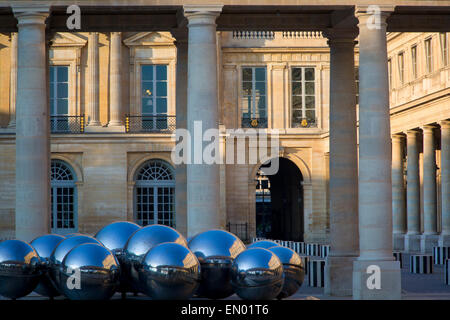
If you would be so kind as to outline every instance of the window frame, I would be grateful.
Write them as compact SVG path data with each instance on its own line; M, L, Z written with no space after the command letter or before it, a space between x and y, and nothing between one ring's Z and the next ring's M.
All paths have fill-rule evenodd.
M255 119L259 120L262 119L260 116L256 117L256 112L259 111L256 104L256 82L262 82L260 81L256 81L256 69L265 69L264 89L265 87L264 102L265 119L266 125L263 129L269 128L269 115L268 98L269 94L268 89L268 70L267 65L241 65L240 68L240 76L239 99L239 118L240 128L244 128L243 123L243 111L244 109L243 98L249 96L244 94L244 82L250 82L248 81L244 81L243 72L244 74L244 69L252 69L252 81L251 79L252 87L252 98L249 113L251 114L250 119Z
M432 37L429 37L424 40L425 61L426 74L427 73L432 73L433 71L433 54Z
M318 66L314 65L292 65L289 69L289 86L290 90L289 105L289 128L296 129L314 128L318 128L318 100L317 89L318 83L317 78L317 70ZM306 111L310 110L314 110L314 121L315 125L310 127L306 126L306 127L301 126L301 122L296 126L293 125L293 114L294 110L293 106L294 100L293 85L294 81L292 75L294 69L301 69L302 76L301 81L302 95L301 93L302 101L302 119L306 119ZM306 93L306 82L314 82L314 95L306 94ZM306 108L306 96L314 96L314 109ZM305 69L313 69L314 81L306 80L305 75Z
M449 65L449 46L448 42L449 37L447 32L440 32L439 35L439 39L441 51L441 62L443 67L445 67ZM443 43L443 38L445 41L445 43Z
M417 79L418 77L418 72L417 55L418 51L417 48L418 48L417 44L415 44L410 47L411 56L412 76L413 79Z
M400 85L404 85L406 81L405 80L405 53L406 52L402 51L397 54L397 68L398 72L399 80Z

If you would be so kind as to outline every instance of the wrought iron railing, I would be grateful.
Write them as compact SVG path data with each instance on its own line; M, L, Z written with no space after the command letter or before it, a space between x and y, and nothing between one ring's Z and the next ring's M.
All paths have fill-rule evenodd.
M232 233L239 237L243 242L249 242L248 229L248 225L247 223L235 224L229 222L227 225L227 230Z
M176 116L162 115L126 115L125 128L127 133L146 133L150 132L161 133L167 132L168 133L173 132L176 128Z
M317 119L315 118L296 118L292 123L292 127L295 128L313 128L317 127Z
M267 128L267 118L255 118L243 117L241 120L241 127L246 128Z
M50 125L51 133L66 134L71 134L84 133L85 119L85 115L74 116L60 115L55 116L50 116Z

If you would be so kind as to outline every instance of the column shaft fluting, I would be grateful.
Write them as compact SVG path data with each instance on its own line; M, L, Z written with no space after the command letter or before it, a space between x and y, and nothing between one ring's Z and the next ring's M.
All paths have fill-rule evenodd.
M207 143L201 140L204 130L213 129L218 129L218 101L217 90L218 86L217 71L217 58L216 25L215 21L221 10L221 7L198 10L194 8L185 6L185 15L188 20L188 79L187 102L187 128L191 135L191 162L202 158L202 153ZM201 163L187 164L187 208L188 236L194 235L205 230L225 227L220 225L219 202L219 164L206 164L202 159ZM197 131L201 127L203 132L194 132L194 125L198 121Z
M17 84L17 69L18 47L18 36L16 32L12 32L11 35L11 44L10 51L11 49L10 76L10 110L9 108L10 115L10 119L8 127L13 128L16 126L16 106Z
M434 137L434 126L423 126L423 149L424 153L423 164L423 183L424 205L424 234L437 234L437 198L436 191L437 187L436 182L436 151Z
M419 150L418 141L420 132L415 130L408 130L407 133L407 231L408 235L416 235L420 233L420 185L419 162Z
M101 124L99 120L99 67L98 44L98 36L99 36L97 32L90 32L88 38L88 104L88 126L100 126Z
M392 136L392 199L393 221L393 234L404 234L406 231L406 197L404 179L404 145L405 139L403 134L396 134Z
M440 121L441 131L441 180L442 218L442 235L450 235L450 120Z
M121 32L111 32L110 39L110 120L108 126L120 126L124 124L121 117L122 91L121 78L121 62L122 64L121 55L122 45L121 36Z
M50 157L49 110L47 102L47 85L45 31L45 21L48 15L48 9L43 8L38 11L12 7L18 22L18 51L17 74L16 135L16 203L15 222L16 238L29 241L38 236L48 233L50 228L50 182L49 177Z

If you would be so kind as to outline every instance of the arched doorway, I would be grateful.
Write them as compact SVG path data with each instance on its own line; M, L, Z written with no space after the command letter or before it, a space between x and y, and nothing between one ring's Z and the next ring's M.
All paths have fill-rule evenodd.
M256 189L256 236L261 237L280 240L303 241L304 225L304 214L303 191L302 183L303 177L297 166L290 160L283 158L279 158L279 171L274 175L264 176L262 169L265 165L261 166L256 175L257 184Z

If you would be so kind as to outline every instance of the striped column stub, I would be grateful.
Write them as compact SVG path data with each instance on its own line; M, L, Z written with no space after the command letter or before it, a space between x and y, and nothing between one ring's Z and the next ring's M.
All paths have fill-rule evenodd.
M433 271L433 256L431 255L411 255L410 258L410 271L411 273L424 274L431 274Z
M306 245L306 255L311 256L320 256L320 244L316 244L308 243Z
M326 258L328 256L330 249L330 245L321 245L320 248L320 257L322 258Z
M433 263L439 265L444 265L447 259L450 258L450 247L439 246L435 246L434 248L433 246Z
M400 263L400 268L404 267L403 266L403 256L402 252L393 252L393 255L395 259L395 261L399 261Z
M445 260L444 269L444 277L445 283L446 285L450 285L450 264L449 259L447 259Z
M310 287L324 287L325 285L325 264L326 260L318 259L310 259L308 262L309 265L308 270L309 268L308 279L308 283Z
M302 260L304 267L305 271L305 275L307 275L309 272L309 263L310 257L302 255L300 255L300 257Z

